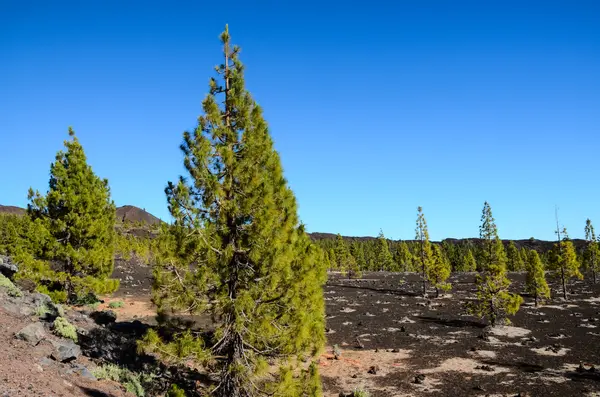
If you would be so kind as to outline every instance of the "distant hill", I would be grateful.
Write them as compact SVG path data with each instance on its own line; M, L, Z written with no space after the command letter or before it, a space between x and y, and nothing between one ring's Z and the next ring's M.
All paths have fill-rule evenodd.
M129 205L125 205L127 206L118 207L116 211L116 215L117 221L122 222L142 223L150 225L154 225L162 223L161 219L158 218L143 209Z
M160 224L162 221L158 218L143 209L129 205L116 208L116 217L118 222L123 222L142 223L152 225ZM21 215L25 215L26 210L20 207L0 205L0 214Z
M24 215L26 211L26 210L20 207L12 206L8 206L0 205L0 214L20 215Z

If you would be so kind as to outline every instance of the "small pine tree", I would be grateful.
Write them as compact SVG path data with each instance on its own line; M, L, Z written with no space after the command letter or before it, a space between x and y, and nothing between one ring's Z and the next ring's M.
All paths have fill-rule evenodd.
M574 246L568 236L566 228L563 228L562 232L557 227L557 235L560 240L554 246L550 254L550 268L555 271L556 276L560 277L563 296L563 299L567 300L567 283L569 279L575 277L583 280L583 276L579 270L580 266Z
M451 266L449 261L444 254L441 247L438 245L433 245L431 265L428 269L428 274L427 274L429 282L433 285L436 291L436 297L439 297L439 291L441 290L446 291L451 289L451 284L445 281L449 278L451 271Z
M587 243L586 250L584 256L585 263L587 268L591 271L593 279L594 285L597 281L597 273L599 269L599 263L600 251L594 229L590 219L587 218L585 228L585 238Z
M506 320L506 315L512 315L517 312L523 300L521 296L509 292L510 281L506 275L506 256L502 242L498 236L497 228L492 213L490 205L485 201L481 219L480 236L483 245L482 254L482 273L476 277L477 293L477 301L469 306L470 313L482 318L487 317L493 327L500 320Z
M550 298L550 290L545 278L545 273L543 265L538 254L534 249L528 254L527 263L526 288L527 292L534 296L535 302L536 308L540 302Z
M389 247L387 240L384 235L381 229L377 241L376 256L377 266L379 270L390 271L394 267L394 263L393 258L390 252Z
M56 161L51 165L49 187L46 197L30 189L29 194L30 203L27 212L33 223L45 230L51 237L50 246L39 253L40 259L61 263L62 269L56 270L47 263L31 259L23 262L27 264L19 276L36 281L39 291L49 293L54 299L73 301L79 294L96 293L109 293L118 289L119 281L109 278L113 271L114 249L115 206L110 197L110 191L107 180L98 178L87 163L86 157L82 147L71 128L68 135L73 139L64 143L66 151L59 151L56 156Z
M524 262L520 255L520 253L513 241L510 241L507 246L506 250L507 258L507 266L509 271L519 271L523 270L524 266Z
M325 268L316 258L316 250L298 219L296 200L284 177L280 159L275 149L261 110L245 87L242 65L238 57L240 50L231 44L227 27L222 35L224 62L216 68L219 78L210 80L210 91L203 103L204 114L198 118L198 127L192 132L185 132L181 147L189 178L181 177L178 184L169 183L166 192L174 224L162 230L154 272L153 299L161 312L180 311L213 316L215 330L207 337L187 331L167 341L151 330L139 346L166 359L207 365L219 383L210 395L218 397L252 397L262 391L271 396L300 396L305 383L312 384L311 396L320 395L320 389L313 382L297 381L302 375L301 359L317 354L324 344L325 315L322 287L326 278ZM277 373L269 372L268 361L276 357L281 370ZM315 366L307 375L319 381Z
M470 272L475 272L477 268L477 264L474 256L471 250L467 250L467 254L465 255L464 262L465 271Z
M417 257L419 262L422 279L422 293L424 297L426 294L426 287L428 270L431 265L432 257L432 253L426 220L421 207L419 206L417 210L418 214L416 225L416 239L418 243L418 253Z

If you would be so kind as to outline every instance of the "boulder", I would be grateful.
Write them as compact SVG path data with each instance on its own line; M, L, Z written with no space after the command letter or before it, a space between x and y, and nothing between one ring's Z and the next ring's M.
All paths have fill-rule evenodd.
M51 341L55 348L50 357L57 361L62 362L69 362L74 360L78 358L81 353L80 347L71 340L64 339L57 341Z
M93 380L97 380L97 379L84 365L80 364L72 364L72 367L66 371L67 374L71 374L76 373L83 377L87 379Z
M36 322L28 325L15 334L16 338L23 340L29 343L33 346L37 345L40 341L44 339L46 335L45 330L43 324L39 323L40 322Z
M6 277L10 279L11 279L18 270L18 269L17 265L13 263L9 257L0 255L0 273L4 275Z

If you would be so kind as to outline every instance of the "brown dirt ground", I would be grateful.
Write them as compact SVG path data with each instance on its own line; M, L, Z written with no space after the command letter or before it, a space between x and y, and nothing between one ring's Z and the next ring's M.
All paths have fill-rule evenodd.
M48 359L53 348L49 340L56 338L47 332L47 339L42 341L35 347L30 346L27 342L15 339L14 334L37 319L33 317L16 315L7 311L0 307L0 396L35 396L54 397L58 396L95 397L129 397L133 395L125 392L120 385L114 382L105 380L99 381L86 379L77 373L68 373L71 368L71 364L64 364ZM81 356L75 361L91 370L96 366L85 357Z

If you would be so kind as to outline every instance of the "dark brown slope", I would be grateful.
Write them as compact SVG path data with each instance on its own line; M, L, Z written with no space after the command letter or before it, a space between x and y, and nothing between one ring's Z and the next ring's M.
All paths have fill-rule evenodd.
M24 215L26 211L26 210L20 207L14 206L8 206L0 205L0 214L20 215Z
M160 224L162 221L158 218L143 209L129 205L116 208L116 215L117 221L122 222L142 223L150 225ZM26 210L20 207L0 205L0 214L21 215L25 215Z
M142 223L151 225L159 224L163 222L158 218L143 209L134 206L128 205L117 208L116 213L117 221L122 222Z

